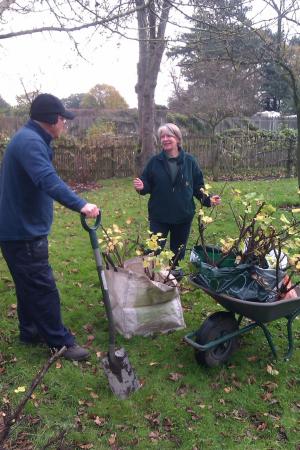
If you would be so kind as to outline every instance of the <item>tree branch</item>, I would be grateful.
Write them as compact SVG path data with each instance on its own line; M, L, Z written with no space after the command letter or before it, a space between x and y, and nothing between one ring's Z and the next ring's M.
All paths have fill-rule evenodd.
M59 26L48 26L43 27L35 28L2 34L0 34L0 40L12 38L26 35L30 35L45 32L45 31L52 32L60 32L69 33L98 26L103 26L109 23L120 19L121 18L129 17L135 13L148 7L148 0L143 5L131 9L125 12L101 19L80 25L71 27Z
M41 382L43 378L53 363L66 351L66 347L64 346L50 358L48 360L44 365L32 382L30 387L22 399L17 406L14 412L8 414L8 416L4 418L2 425L0 428L0 444L2 444L7 438L9 434L11 427L16 423L19 418L21 413L25 406L27 402L31 397L33 393L36 388Z

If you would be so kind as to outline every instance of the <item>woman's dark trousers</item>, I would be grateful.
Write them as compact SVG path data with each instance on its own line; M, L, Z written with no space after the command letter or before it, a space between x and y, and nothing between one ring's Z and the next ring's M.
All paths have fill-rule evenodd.
M186 247L190 232L191 224L192 222L190 221L186 223L178 224L173 224L163 223L155 221L150 220L150 230L153 234L162 233L162 238L165 238L165 240L160 242L161 248L163 249L165 245L167 237L170 232L170 249L175 255L173 259L174 263L183 259L185 255Z

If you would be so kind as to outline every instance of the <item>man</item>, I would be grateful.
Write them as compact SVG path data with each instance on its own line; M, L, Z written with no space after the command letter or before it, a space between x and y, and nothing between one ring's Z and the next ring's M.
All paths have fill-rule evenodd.
M51 348L67 347L64 357L70 360L83 360L88 358L89 354L87 350L79 346L70 331L62 324L59 295L48 258L48 237L53 219L53 199L68 208L84 214L90 218L95 218L99 213L98 207L77 196L58 176L52 164L52 152L50 141L57 138L63 133L66 121L74 118L74 114L66 110L62 102L56 97L50 94L40 94L32 102L29 121L14 135L7 147L2 162L0 174L0 247L14 281L16 290L18 319L19 319L20 341L25 344L44 342Z

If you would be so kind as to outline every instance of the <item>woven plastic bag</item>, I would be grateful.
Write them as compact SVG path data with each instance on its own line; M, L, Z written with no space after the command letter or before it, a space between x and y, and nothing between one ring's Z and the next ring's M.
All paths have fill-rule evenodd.
M142 257L137 257L126 261L123 268L117 268L117 271L110 267L105 270L106 278L111 302L114 321L117 331L125 337L130 338L135 335L148 336L158 332L163 333L179 329L185 328L182 308L176 280L172 279L168 284L164 284L163 280L167 273L162 272L155 274L155 280L153 281L148 278L144 272Z

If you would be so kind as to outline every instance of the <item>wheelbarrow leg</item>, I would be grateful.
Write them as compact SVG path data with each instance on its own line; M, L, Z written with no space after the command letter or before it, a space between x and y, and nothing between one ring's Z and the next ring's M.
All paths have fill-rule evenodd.
M292 324L294 320L300 313L300 309L290 316L287 317L287 324L288 344L288 350L284 358L286 361L290 359L293 353L294 346L294 342L292 330Z
M257 322L257 324L263 331L270 347L274 358L277 359L277 352L273 342L272 336L270 332L266 326L263 323Z

